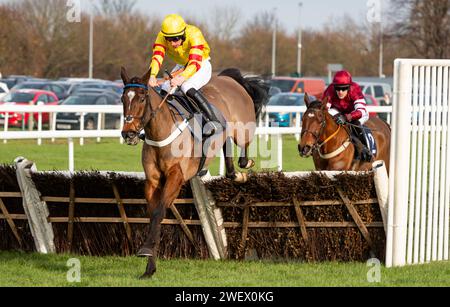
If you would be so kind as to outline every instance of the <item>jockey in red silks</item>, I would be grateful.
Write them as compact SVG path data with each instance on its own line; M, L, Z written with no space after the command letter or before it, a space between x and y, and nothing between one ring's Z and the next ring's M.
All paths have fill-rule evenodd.
M333 82L326 90L323 96L324 100L327 96L329 100L328 106L329 112L334 118L339 125L350 123L359 127L356 129L357 137L351 135L352 139L358 150L361 160L369 162L372 160L373 156L371 152L366 145L366 135L365 130L362 126L369 118L369 114L366 109L366 103L361 88L357 83L353 82L351 74L347 70L337 72L333 80Z

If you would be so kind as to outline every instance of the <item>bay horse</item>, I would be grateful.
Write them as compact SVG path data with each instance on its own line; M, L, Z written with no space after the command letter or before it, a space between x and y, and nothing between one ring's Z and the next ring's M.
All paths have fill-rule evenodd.
M126 69L122 67L121 76L125 86L122 98L125 122L122 132L122 136L128 145L137 145L139 141L139 132L144 129L146 139L142 152L142 163L145 175L145 196L150 217L150 230L144 244L138 252L138 256L148 258L147 268L142 278L151 277L156 271L156 260L160 239L161 223L165 216L166 209L170 208L177 197L183 185L198 174L201 156L196 153L196 140L186 126L186 122L176 110L166 102L167 97L163 98L155 89L147 87L151 72L150 70L141 77L129 78ZM228 69L217 76L213 76L209 83L203 87L202 91L209 102L219 109L227 123L225 129L217 134L212 145L204 151L208 152L205 167L214 159L220 149L224 150L227 177L238 182L246 182L246 175L235 170L232 156L228 155L230 138L242 150L238 165L245 170L254 166L254 161L248 159L248 148L253 139L256 128L256 120L262 108L268 102L268 89L259 78L248 79L243 77L238 69Z
M305 101L307 110L303 116L301 137L298 149L302 157L308 157L312 155L316 170L355 171L368 171L372 169L372 162L367 162L355 159L355 145L351 142L350 129L348 125L342 126L338 125L328 111L327 103L329 102L327 98L323 101L310 101L309 95L305 94ZM377 152L372 161L383 160L389 172L390 144L391 130L389 125L378 117L368 119L364 125L371 129L377 148Z

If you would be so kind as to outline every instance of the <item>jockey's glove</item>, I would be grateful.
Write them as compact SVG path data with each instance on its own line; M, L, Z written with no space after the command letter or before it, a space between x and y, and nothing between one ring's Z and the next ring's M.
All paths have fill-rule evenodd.
M338 114L334 116L335 122L340 125L342 125L346 124L348 120L347 121L347 117L343 114Z

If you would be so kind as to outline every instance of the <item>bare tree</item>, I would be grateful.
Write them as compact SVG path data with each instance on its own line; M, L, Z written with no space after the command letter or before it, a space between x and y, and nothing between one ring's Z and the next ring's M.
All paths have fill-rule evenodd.
M393 6L397 22L394 23L392 27L391 36L402 39L412 47L412 52L419 56L427 58L450 58L450 0L391 0Z
M113 16L125 14L131 14L133 11L137 2L137 0L100 0L100 2L97 6L96 8L99 13L104 15L107 16Z
M230 41L235 34L239 22L242 18L242 12L239 7L231 6L227 7L219 6L215 6L210 13L210 23L212 26L213 32L216 38L225 41Z

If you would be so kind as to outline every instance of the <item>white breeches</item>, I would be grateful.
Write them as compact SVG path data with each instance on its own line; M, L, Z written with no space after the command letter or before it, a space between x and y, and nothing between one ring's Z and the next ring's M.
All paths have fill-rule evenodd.
M207 84L211 80L212 74L212 67L209 59L205 59L202 63L200 70L196 72L193 76L185 81L181 87L182 91L185 93L192 88L198 90ZM161 88L167 92L169 92L171 88L170 85L170 81L168 80L162 84ZM172 71L173 72L183 69L184 66L180 65L176 65Z

